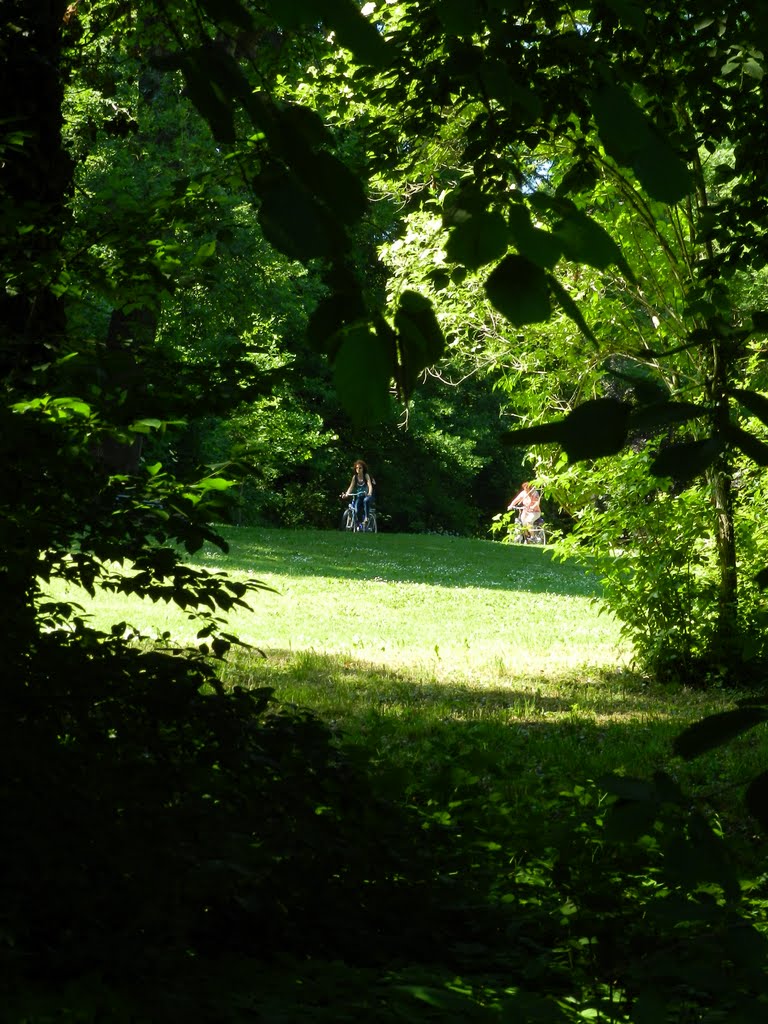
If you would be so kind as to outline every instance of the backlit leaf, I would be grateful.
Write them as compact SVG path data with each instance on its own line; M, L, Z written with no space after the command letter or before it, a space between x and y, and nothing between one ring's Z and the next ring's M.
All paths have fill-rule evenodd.
M263 194L258 216L265 236L270 243L289 257L303 261L318 257L328 257L333 253L337 239L337 230L335 222L306 190L287 179L266 189Z
M412 291L407 291L401 296L394 322L402 343L411 344L417 343L424 351L424 361L419 369L432 364L438 360L443 353L445 346L445 340L430 300L420 294Z
M690 176L686 164L636 104L626 90L614 85L606 85L590 94L590 103L600 137L607 153L621 165L632 168L643 186L651 197L665 203L677 203L689 193L691 186Z
M559 443L571 462L599 458L618 453L626 442L630 408L629 404L610 399L593 399L585 402L576 408L563 419L555 422L509 432L504 437L505 442L517 445L525 445L537 443Z
M529 212L526 207L521 204L516 204L511 207L508 214L509 234L515 246L523 256L545 269L552 269L564 253L561 240L553 233L533 226Z
M768 426L768 397L756 392L738 388L731 390L730 394L734 396L739 402L744 407L763 423Z
M578 306L561 283L553 275L549 275L547 279L551 292L565 313L576 323L583 335L587 338L597 347L597 340L582 314Z
M768 445L743 429L732 424L729 424L723 428L723 434L727 440L738 448L758 465L763 466L768 466Z
M365 214L368 205L366 194L360 179L340 160L332 154L324 150L316 152L308 152L292 163L292 169L312 194L327 205L342 223L350 224L358 220Z
M689 480L703 473L714 461L723 449L722 440L715 438L676 444L661 451L650 466L650 471L654 476L669 477L680 480Z
M581 212L574 212L559 223L554 232L562 247L563 255L572 262L583 263L598 269L605 269L613 264L618 267L628 276L632 275L618 245L603 227Z
M339 399L351 418L357 423L375 423L385 418L390 409L390 398L389 389L394 370L392 355L386 348L380 336L376 334L366 325L359 324L346 330L334 361L334 380Z
M492 305L513 325L520 326L525 324L546 321L551 316L551 308L547 278L543 269L521 255L507 255L491 273L485 284L485 292Z
M472 270L501 257L507 250L509 238L506 222L498 212L483 212L470 217L452 229L446 247L446 255L450 261L461 264Z
M706 414L708 410L704 407L688 402L657 401L652 404L635 409L630 416L630 429L639 433L652 433L659 429L689 421Z
M307 338L312 347L319 351L333 355L341 343L338 332L356 322L366 319L367 313L361 292L333 293L322 299L310 316L307 327Z

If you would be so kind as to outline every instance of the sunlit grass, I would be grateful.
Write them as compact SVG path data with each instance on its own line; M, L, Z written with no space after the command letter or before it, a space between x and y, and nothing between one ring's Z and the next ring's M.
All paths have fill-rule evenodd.
M251 596L252 611L234 613L226 624L254 649L237 652L222 668L227 683L249 687L271 686L279 700L311 708L332 727L340 742L363 746L375 766L409 771L414 786L430 786L447 771L472 774L494 788L502 784L523 808L573 782L597 778L610 770L640 776L663 767L726 811L734 806L734 791L765 767L768 744L759 731L686 765L671 755L672 738L689 722L734 705L734 694L661 687L631 671L631 650L621 641L618 623L601 607L595 583L579 567L554 562L548 550L447 537L241 529L228 531L231 552L206 551L195 562L241 579L256 578L274 588ZM83 602L99 626L127 620L147 631L170 632L179 643L193 640L198 625L179 609L104 596Z
M266 651L283 650L350 653L363 660L402 666L439 664L442 670L544 674L554 665L617 663L629 653L620 643L617 623L592 604L598 590L580 568L554 563L548 550L445 537L394 535L346 535L342 533L243 529L228 531L232 552L207 551L197 560L211 569L226 569L235 579L257 578L274 589L250 597L251 612L237 611L226 622L245 642ZM197 628L191 616L171 606L128 600L103 593L95 603L81 593L75 595L100 627L124 620L156 633L168 631L181 643L193 639Z

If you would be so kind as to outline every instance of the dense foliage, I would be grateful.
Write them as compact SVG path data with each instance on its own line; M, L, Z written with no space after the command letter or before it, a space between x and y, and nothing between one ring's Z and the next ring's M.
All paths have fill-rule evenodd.
M740 603L737 531L761 553L761 531L734 519L734 492L763 493L747 462L768 465L762 355L765 252L763 10L761 3L596 3L586 11L548 0L440 2L173 0L5 1L0 39L2 76L0 364L0 444L8 482L0 497L0 594L5 612L2 819L11 825L3 847L2 980L14 1020L98 1019L122 992L127 1019L179 1015L199 967L281 956L344 958L362 968L414 956L416 980L397 962L391 1017L574 1019L652 1019L660 1004L678 1019L700 1019L710 1009L747 1019L765 997L764 950L720 841L666 777L649 789L615 782L616 847L602 840L603 814L565 812L569 841L553 833L521 870L514 869L516 833L498 792L402 803L337 748L310 714L271 707L267 694L222 691L208 662L230 648L218 616L260 590L184 564L205 542L226 547L212 524L238 514L271 521L325 523L334 516L321 497L342 488L353 456L369 457L393 528L473 530L502 502L528 445L560 444L572 468L657 438L650 474L673 485L691 591L659 590L650 576L615 563L617 596L630 580L650 661L660 648L653 601L682 660L728 680L760 648L757 590ZM73 599L48 600L44 586L52 579L180 604L198 624L195 652L148 646L123 621L104 634L85 621ZM680 739L686 757L765 721L765 704L757 701ZM500 378L515 379L507 413L531 415L524 389L538 392L537 420L554 407L564 418L512 433L513 452L499 451ZM638 473L618 525L636 547L665 504ZM685 485L703 476L713 512L714 563L697 547L708 503ZM496 980L448 989L444 971L480 973L478 957ZM254 988L240 977L225 1011L245 1020ZM748 792L752 811L765 820L764 776ZM534 327L561 313L555 341ZM418 950L432 948L437 986ZM680 634L694 613L698 631L690 643ZM288 1021L304 1014L281 992ZM529 384L552 371L557 389ZM681 927L691 959L675 955Z

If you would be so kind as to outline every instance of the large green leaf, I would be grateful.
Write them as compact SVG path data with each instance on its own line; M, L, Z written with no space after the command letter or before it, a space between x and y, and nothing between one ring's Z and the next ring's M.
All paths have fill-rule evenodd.
M361 181L340 159L324 150L309 152L292 163L292 168L312 194L326 204L340 221L346 224L354 223L364 215L368 207L367 197Z
M551 292L565 313L576 323L583 335L597 347L598 341L587 323L578 306L562 284L552 275L548 275L547 279Z
M605 269L612 265L618 266L627 277L632 277L631 271L618 245L605 229L585 214L575 210L566 218L560 221L555 229L554 234L561 246L563 255L572 262L583 263L598 269Z
M630 417L630 430L642 434L647 434L698 418L708 413L706 407L687 402L657 401L634 409Z
M546 424L512 431L504 435L504 442L516 445L526 445L540 443L557 443L564 449L571 462L604 457L618 453L626 442L630 411L629 404L612 399L593 399L583 403L561 420Z
M501 257L506 252L509 241L509 233L504 218L497 212L489 210L470 217L452 229L446 247L446 255L450 261L464 265L470 270L474 270Z
M722 429L723 436L758 465L763 466L768 466L768 445L741 428L732 424L728 424Z
M632 168L643 186L651 197L665 203L675 203L681 200L691 191L691 180L686 164L635 103L629 93L621 87L607 84L591 93L590 103L600 137L607 153L621 165Z
M394 370L393 358L381 336L375 333L366 325L358 324L344 331L342 341L334 361L334 380L339 400L352 419L358 424L379 422L387 416L391 408L390 395L390 384Z
M683 481L690 480L706 471L722 451L723 443L720 438L710 438L705 440L688 442L672 445L662 450L654 460L650 467L650 472L657 477L669 477Z
M279 24L289 28L322 23L334 32L339 43L351 51L360 63L380 67L389 63L389 53L387 45L375 26L362 15L359 5L352 0L267 0L272 15Z
M730 394L737 399L739 403L763 423L768 426L768 397L756 392L744 389L735 388L730 391Z
M367 318L365 303L361 293L357 292L338 292L325 297L319 303L310 316L306 332L309 343L317 350L333 356L341 344L343 337L340 333L342 329Z
M674 753L686 759L691 759L707 751L723 745L743 733L768 720L768 708L760 706L746 706L709 716L691 725L675 738L673 745Z
M547 269L553 268L563 254L563 247L561 241L553 233L534 226L527 208L521 204L513 204L508 213L509 234L515 246L523 256L540 266Z
M406 291L401 296L394 320L395 326L400 336L401 344L409 345L416 344L424 351L425 360L420 369L433 364L442 356L445 346L445 340L430 300L418 292Z
M280 251L292 258L305 262L310 259L320 257L329 257L337 251L339 242L338 227L331 217L305 189L286 178L265 189L259 211L259 220L267 240Z
M547 277L543 269L521 255L512 254L505 257L491 273L485 284L485 292L492 305L513 325L520 326L525 324L546 321L552 315Z

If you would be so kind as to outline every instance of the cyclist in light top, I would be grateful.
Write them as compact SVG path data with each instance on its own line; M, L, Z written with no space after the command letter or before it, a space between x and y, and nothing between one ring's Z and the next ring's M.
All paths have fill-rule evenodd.
M508 510L518 509L520 513L519 517L520 521L523 525L531 525L538 521L541 517L540 496L538 492L528 481L523 482L521 491L513 498L508 506Z
M366 464L361 458L354 462L354 473L346 492L341 493L340 498L356 496L356 510L358 519L363 525L367 525L370 505L373 499L373 491L375 482L369 472Z

